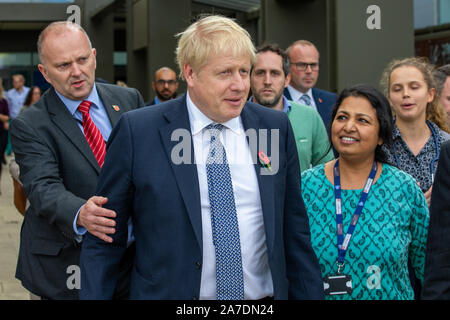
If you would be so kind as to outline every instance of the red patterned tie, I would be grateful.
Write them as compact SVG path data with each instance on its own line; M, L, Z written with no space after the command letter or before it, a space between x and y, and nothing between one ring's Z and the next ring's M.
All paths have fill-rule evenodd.
M83 117L83 128L84 134L94 154L94 155L98 162L100 167L104 166L103 165L106 151L106 146L105 142L101 133L90 117L89 111L92 103L88 101L84 101L78 106L78 110L82 113Z

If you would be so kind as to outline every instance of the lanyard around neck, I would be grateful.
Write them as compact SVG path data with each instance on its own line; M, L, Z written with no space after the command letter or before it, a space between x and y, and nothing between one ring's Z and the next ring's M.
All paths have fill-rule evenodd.
M345 256L352 236L365 203L377 171L377 162L374 160L371 171L368 178L353 216L350 224L348 228L347 233L344 238L343 224L342 207L341 188L339 164L339 159L337 159L334 168L334 188L335 194L336 216L338 247L338 258L337 263L339 268L338 273L340 272L340 268L344 265Z

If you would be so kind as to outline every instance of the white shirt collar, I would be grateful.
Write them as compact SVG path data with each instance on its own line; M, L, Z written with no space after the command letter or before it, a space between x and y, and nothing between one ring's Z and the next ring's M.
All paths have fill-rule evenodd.
M194 103L190 97L188 90L186 96L186 100L189 118L191 129L192 134L195 135L202 131L205 127L215 122L209 118L202 112L200 110ZM243 126L241 122L241 117L239 116L221 124L223 125L237 134L243 133Z
M301 92L289 85L288 86L288 90L291 95L292 101L297 102L298 102L300 98L304 95L304 93ZM311 101L314 101L312 93L312 88L310 88L305 94L308 95L310 97Z

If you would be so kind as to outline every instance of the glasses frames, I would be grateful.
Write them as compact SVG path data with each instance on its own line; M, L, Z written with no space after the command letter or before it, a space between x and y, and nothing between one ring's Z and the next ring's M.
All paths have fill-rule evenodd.
M165 86L165 84L168 84L168 86L172 86L176 85L177 81L175 80L165 80L159 79L161 80L157 80L156 83L159 86Z
M297 70L302 71L306 71L308 67L310 67L312 71L317 71L319 68L319 63L313 63L295 62L291 62L291 66L292 64Z

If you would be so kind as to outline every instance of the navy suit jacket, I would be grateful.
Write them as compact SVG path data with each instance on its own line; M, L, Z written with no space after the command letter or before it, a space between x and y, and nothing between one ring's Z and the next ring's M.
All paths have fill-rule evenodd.
M331 121L331 115L333 107L335 104L338 96L334 93L316 88L312 88L312 94L319 113L327 129ZM292 100L292 98L287 87L284 90L284 95L288 100Z
M148 102L145 102L144 106L151 106L156 104L156 103L155 99L152 100Z
M175 164L172 160L172 154L180 142L174 134L178 128L190 133L186 139L191 150L184 153L194 163L193 148L185 94L179 98L155 106L128 113L122 117L110 136L106 158L100 176L96 194L109 197L105 207L116 211L116 233L112 235L114 241L111 245L89 234L83 242L81 261L81 282L80 299L111 299L116 283L119 261L125 250L127 237L127 220L131 215L133 223L133 233L136 240L136 256L131 278L130 299L199 299L200 289L202 257L202 228L200 195L196 164L185 163ZM323 285L319 264L311 246L309 224L300 189L301 185L298 158L293 133L287 115L247 102L241 114L244 129L269 129L268 150L271 142L270 129L279 129L279 171L274 175L260 174L265 170L258 163L254 166L257 173L265 228L269 263L273 281L275 299L323 299ZM259 145L252 153L256 154Z

